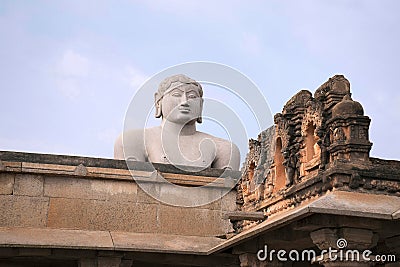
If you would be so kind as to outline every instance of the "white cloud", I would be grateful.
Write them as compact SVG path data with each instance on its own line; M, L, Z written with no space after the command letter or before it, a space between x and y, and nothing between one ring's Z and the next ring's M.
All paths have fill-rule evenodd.
M57 71L58 71L60 75L64 76L81 77L87 77L89 73L90 68L90 64L89 59L78 53L72 50L66 50L63 55L57 67Z
M57 88L64 96L71 100L74 100L78 98L83 90L83 84L90 74L91 70L91 63L89 59L81 54L71 49L66 49L62 55L56 63L55 70Z
M59 92L68 99L74 101L81 97L98 97L103 94L111 88L115 90L125 88L131 92L138 89L142 83L146 81L149 77L141 70L131 64L119 61L115 62L111 62L99 55L93 54L87 56L73 49L68 48L58 57L51 68L55 79L55 83Z

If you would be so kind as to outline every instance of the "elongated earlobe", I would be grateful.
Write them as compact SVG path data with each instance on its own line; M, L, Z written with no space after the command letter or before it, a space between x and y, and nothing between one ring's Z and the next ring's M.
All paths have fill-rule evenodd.
M201 113L202 115L202 112L204 100L202 97L201 100L200 105ZM200 114L200 118L199 116L196 121L199 123L202 123L202 117Z
M161 98L160 100L160 98L157 92L155 94L155 117L158 118L162 117Z

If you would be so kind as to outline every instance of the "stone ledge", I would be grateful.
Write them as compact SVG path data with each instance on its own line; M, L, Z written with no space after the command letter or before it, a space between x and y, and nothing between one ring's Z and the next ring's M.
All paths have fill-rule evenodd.
M115 250L149 252L173 253L186 254L207 255L207 252L213 247L223 242L224 240L214 237L208 237L188 236L164 234L144 234L120 232L110 232L114 242Z
M353 216L389 220L395 219L393 215L400 210L400 197L384 195L371 194L347 191L335 191L330 193L329 193L309 205L310 212L314 213L329 214Z
M299 205L293 208L289 208L269 216L266 220L255 226L242 232L239 234L214 247L208 252L209 254L216 253L262 234L266 232L299 219L315 214L340 215L388 220L395 220L399 219L400 205L400 197L393 196L342 191L337 190L332 192L328 192L323 196L310 199L303 202Z
M74 156L65 155L45 154L21 152L9 151L0 151L0 161L17 162L24 162L61 165L78 166L81 164L86 167L91 167L113 169L119 169L128 170L127 165L125 160L120 160L101 158ZM191 175L201 176L220 177L220 176L225 177L240 178L240 172L220 169L209 168L205 169L196 167L190 167L186 166L182 167L168 164L141 162L131 161L133 162L129 162L130 170L150 172L156 170L160 172Z
M8 227L6 228L0 228L0 247L15 247L38 248L61 248L72 249L76 248L83 249L92 249L113 250L114 248L111 236L108 231L94 231L72 230L53 229L33 228Z
M223 242L223 240L215 237L209 237L187 236L163 234L141 233L132 233L113 231L87 231L79 230L26 228L0 227L0 247L39 248L70 249L104 250L127 251L144 252L167 253L189 254L196 255L206 255L211 248Z
M99 179L134 180L132 176L134 176L136 180L141 182L160 183L170 182L175 184L187 186L232 187L240 177L241 173L238 171L232 171L220 169L202 169L194 167L182 167L165 164L142 162L129 162L130 168L128 170L127 163L123 160L106 159L82 157L58 155L27 153L22 152L0 151L1 172L38 174L64 176L81 177L91 179Z

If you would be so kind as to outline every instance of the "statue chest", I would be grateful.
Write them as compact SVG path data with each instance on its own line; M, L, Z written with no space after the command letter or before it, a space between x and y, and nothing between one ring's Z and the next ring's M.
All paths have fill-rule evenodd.
M176 140L170 140L166 139L164 140L158 139L149 144L146 143L147 154L150 162L154 162L177 165L181 165L203 167L210 167L214 160L216 153L216 147L211 139L207 138L197 138L192 136L188 137L184 136Z

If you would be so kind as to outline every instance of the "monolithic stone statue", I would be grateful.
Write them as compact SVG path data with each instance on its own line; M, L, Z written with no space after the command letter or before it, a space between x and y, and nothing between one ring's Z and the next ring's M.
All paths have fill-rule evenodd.
M228 141L196 130L196 122L202 123L203 94L203 90L200 84L194 80L184 75L180 74L169 77L160 83L158 90L155 95L156 118L162 117L161 125L156 127L151 128L131 130L123 133L124 137L122 139L122 133L115 142L114 151L114 157L117 159L124 159L124 157L133 160L191 166L238 170L240 162L240 154L237 146Z

